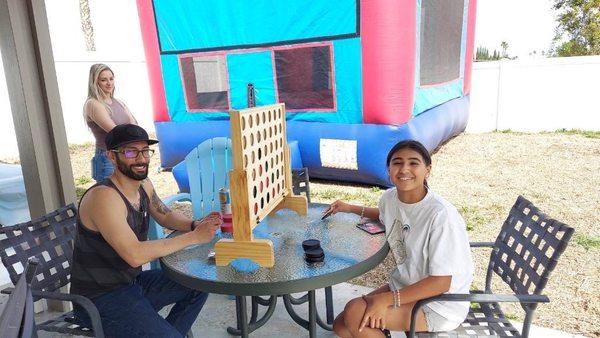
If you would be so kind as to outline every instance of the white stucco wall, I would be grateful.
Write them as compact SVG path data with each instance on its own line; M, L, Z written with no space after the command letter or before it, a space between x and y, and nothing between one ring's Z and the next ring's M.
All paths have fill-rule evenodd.
M10 103L8 98L7 85L5 80L3 64L4 63L0 62L0 159L8 157L15 158L13 157L18 157L18 151ZM0 60L1 58L1 49L0 51Z
M115 73L116 89L115 96L125 102L141 125L149 131L154 131L150 93L144 53L135 0L90 0L90 10L93 24L96 49L95 53L86 51L84 37L81 27L79 12L79 1L71 0L45 0L55 62L57 78L68 143L81 143L93 141L93 137L85 125L82 113L82 107L87 95L87 87L89 67L95 63L104 63L110 66ZM0 64L0 158L18 157L18 152L15 133L2 64Z

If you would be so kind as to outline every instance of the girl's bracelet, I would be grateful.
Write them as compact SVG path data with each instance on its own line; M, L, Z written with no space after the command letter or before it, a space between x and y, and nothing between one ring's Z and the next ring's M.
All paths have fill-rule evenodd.
M365 206L362 206L361 211L360 218L362 219L364 216Z
M393 291L394 307L395 308L399 308L401 306L400 295L400 291L399 289L395 291Z

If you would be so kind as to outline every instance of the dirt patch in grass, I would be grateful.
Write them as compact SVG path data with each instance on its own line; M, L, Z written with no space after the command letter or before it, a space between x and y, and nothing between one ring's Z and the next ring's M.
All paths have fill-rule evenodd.
M600 337L600 292L600 192L600 140L597 133L569 132L533 134L507 133L472 134L460 135L446 144L433 155L433 170L429 181L431 188L454 204L468 223L470 239L474 241L493 241L497 235L501 225L518 195L524 195L547 214L576 228L576 234L552 275L544 293L550 297L551 303L538 306L534 324L584 335ZM375 187L340 185L336 183L313 181L311 186L312 202L330 202L340 198L375 207L383 190ZM79 195L93 183L90 173L90 161L94 150L91 144L70 147L74 177ZM160 196L164 197L175 193L179 190L170 172L159 172L159 156L154 156L149 174ZM375 287L386 282L393 263L389 258L373 270L350 282ZM475 288L483 288L489 253L486 249L473 249L476 268ZM523 321L523 311L518 305L502 306L510 317ZM497 277L493 287L496 292L509 292L500 284Z

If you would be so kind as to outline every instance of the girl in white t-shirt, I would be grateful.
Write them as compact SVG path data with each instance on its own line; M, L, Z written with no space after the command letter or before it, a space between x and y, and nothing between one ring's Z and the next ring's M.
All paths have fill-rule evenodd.
M431 170L431 157L426 148L419 142L412 140L398 142L390 151L386 162L390 179L395 187L385 191L380 200L378 209L348 204L341 201L334 202L325 213L350 212L372 219L378 219L386 226L386 235L397 266L391 273L389 283L364 296L351 300L334 321L334 332L341 337L383 337L387 330L408 332L412 308L418 300L445 293L469 293L473 272L473 268L465 222L454 206L429 189L426 182ZM430 302L417 312L416 330L433 332L454 330L467 317L469 302Z

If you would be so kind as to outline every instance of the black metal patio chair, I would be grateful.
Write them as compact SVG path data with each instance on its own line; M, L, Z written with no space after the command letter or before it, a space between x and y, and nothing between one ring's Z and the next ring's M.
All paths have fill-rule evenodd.
M310 189L308 169L307 167L302 167L304 168L292 169L292 190L295 195L305 194L308 203L310 203Z
M0 228L0 257L9 274L12 282L16 284L29 259L34 258L39 261L35 277L31 284L33 300L47 299L74 302L78 304L87 311L92 322L92 329L78 325L74 318L72 311L64 313L58 317L35 326L37 330L85 336L104 337L103 331L98 311L93 303L87 298L82 296L62 293L56 291L70 283L70 274L72 259L74 236L76 232L76 225L77 211L74 204L70 204L37 219L11 226ZM2 293L11 293L12 288L2 290Z
M34 257L28 263L23 273L16 284L13 292L11 293L0 317L0 332L3 338L26 338L37 337L37 333L35 328L34 311L34 307L31 289L31 283L35 275L36 270L39 263Z
M520 195L509 213L495 242L472 242L471 247L491 247L492 249L486 276L485 291L473 291L469 294L445 294L418 301L413 308L410 329L407 335L411 338L415 336L415 315L420 307L432 301L471 301L470 310L465 321L454 331L438 333L417 333L417 337L469 337L488 336L511 337L528 337L533 314L539 303L549 302L549 298L542 294L550 276L573 234L574 229L559 221L548 217L529 201ZM512 325L501 309L500 302L518 302L526 313L521 333ZM491 288L491 280L494 272L511 288L514 294L494 294Z

